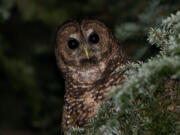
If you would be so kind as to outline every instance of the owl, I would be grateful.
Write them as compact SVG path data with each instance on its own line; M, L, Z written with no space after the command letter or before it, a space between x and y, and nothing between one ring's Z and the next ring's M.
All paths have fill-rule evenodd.
M118 44L118 40L114 37L108 28L101 21L94 19L83 19L79 21L76 20L67 22L60 27L57 32L56 37L56 42L55 53L58 66L62 72L65 80L65 92L62 122L63 131L66 133L71 127L85 127L88 123L88 122L95 114L100 105L108 98L108 93L112 90L114 86L121 83L124 77L123 73L118 74L119 68L128 62L127 56L126 56L122 47Z

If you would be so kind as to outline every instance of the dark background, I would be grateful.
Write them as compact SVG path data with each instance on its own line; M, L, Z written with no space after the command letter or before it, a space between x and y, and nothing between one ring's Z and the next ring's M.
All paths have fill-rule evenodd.
M180 9L180 0L151 0L147 1L143 0L60 0L0 0L0 135L30 135L34 134L43 135L56 135L61 133L60 127L64 90L64 81L60 72L57 67L54 54L55 36L58 26L69 19L74 19L86 17L96 17L103 21L113 32L120 41L120 44L123 45L129 56L135 59L145 61L150 57L158 53L159 49L148 44L147 39L148 29L159 25L162 19L170 14L175 12Z

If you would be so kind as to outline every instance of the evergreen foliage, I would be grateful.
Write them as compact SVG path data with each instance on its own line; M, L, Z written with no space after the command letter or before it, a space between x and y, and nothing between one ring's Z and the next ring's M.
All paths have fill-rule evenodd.
M96 17L103 21L116 35L119 40L121 45L123 45L129 55L136 59L144 61L158 53L159 48L164 49L156 58L161 57L165 51L164 60L172 62L170 59L178 55L179 51L174 49L175 43L173 38L168 39L168 35L165 35L157 29L163 30L160 27L154 28L159 25L161 20L170 13L176 13L176 11L180 10L180 0L122 0L48 0L0 0L0 93L0 134L4 135L11 134L17 134L22 135L26 134L41 135L55 135L60 134L61 130L60 126L62 113L62 109L64 97L64 81L56 65L56 61L54 55L54 40L57 27L62 23L70 19L75 19L83 17ZM115 112L111 113L113 110L101 109L101 117L97 117L98 123L96 120L92 120L93 130L99 132L104 131L108 132L112 130L109 125L114 125L113 131L116 132L116 128L119 129L118 125L119 121ZM131 63L120 70L133 69L127 72L128 75L138 70L141 64L131 64ZM159 47L164 45L156 39L158 33L170 43L174 45L169 48L166 47ZM153 27L151 31L153 40L149 41L153 44L151 47L147 41L147 31L149 27ZM169 71L169 69L162 72L162 76ZM114 104L119 100L113 98L112 100ZM169 24L172 17L164 22ZM105 116L112 117L108 122ZM158 62L164 62L163 61L157 61L157 65L161 64ZM176 22L177 17L174 17L174 21ZM165 31L167 31L169 27L166 27ZM174 62L171 66L175 67ZM179 73L173 77L179 76ZM106 103L104 108L108 107ZM173 108L170 104L170 110ZM112 102L109 102L110 107ZM119 93L117 88L117 94Z
M101 107L97 112L96 116L90 122L87 128L82 129L78 129L74 128L69 131L69 135L77 135L81 134L90 135L137 135L141 134L152 135L180 135L180 118L179 120L180 112L180 58L180 11L175 14L171 14L171 16L163 20L161 26L154 28L150 28L148 38L149 43L156 46L161 48L159 54L154 57L150 58L147 62L141 62L138 64L133 63L129 63L120 70L126 70L126 77L122 85L117 86L114 91L110 93L110 97L108 101L104 103Z

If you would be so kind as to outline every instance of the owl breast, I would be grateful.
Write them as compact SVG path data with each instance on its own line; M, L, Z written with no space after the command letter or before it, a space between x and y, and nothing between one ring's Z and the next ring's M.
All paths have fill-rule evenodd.
M78 86L76 82L71 82L71 84L68 84L67 91L65 98L65 108L64 112L63 121L64 129L67 129L71 127L82 127L86 126L87 122L92 118L102 103L108 96L107 96L110 90L112 90L114 86L121 83L123 78L123 73L119 74L116 73L117 70L113 70L113 72L107 76L105 76L105 78L98 80L92 84L78 84ZM119 65L115 68L119 69ZM111 79L105 79L109 77Z

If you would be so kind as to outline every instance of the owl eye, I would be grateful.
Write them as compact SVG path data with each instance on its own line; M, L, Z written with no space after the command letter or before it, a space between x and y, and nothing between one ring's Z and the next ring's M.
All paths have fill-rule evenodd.
M99 42L99 38L98 34L94 32L95 33L90 34L89 39L88 39L90 43L97 44Z
M68 42L68 46L70 49L74 49L78 48L79 44L79 42L75 39L70 39Z

